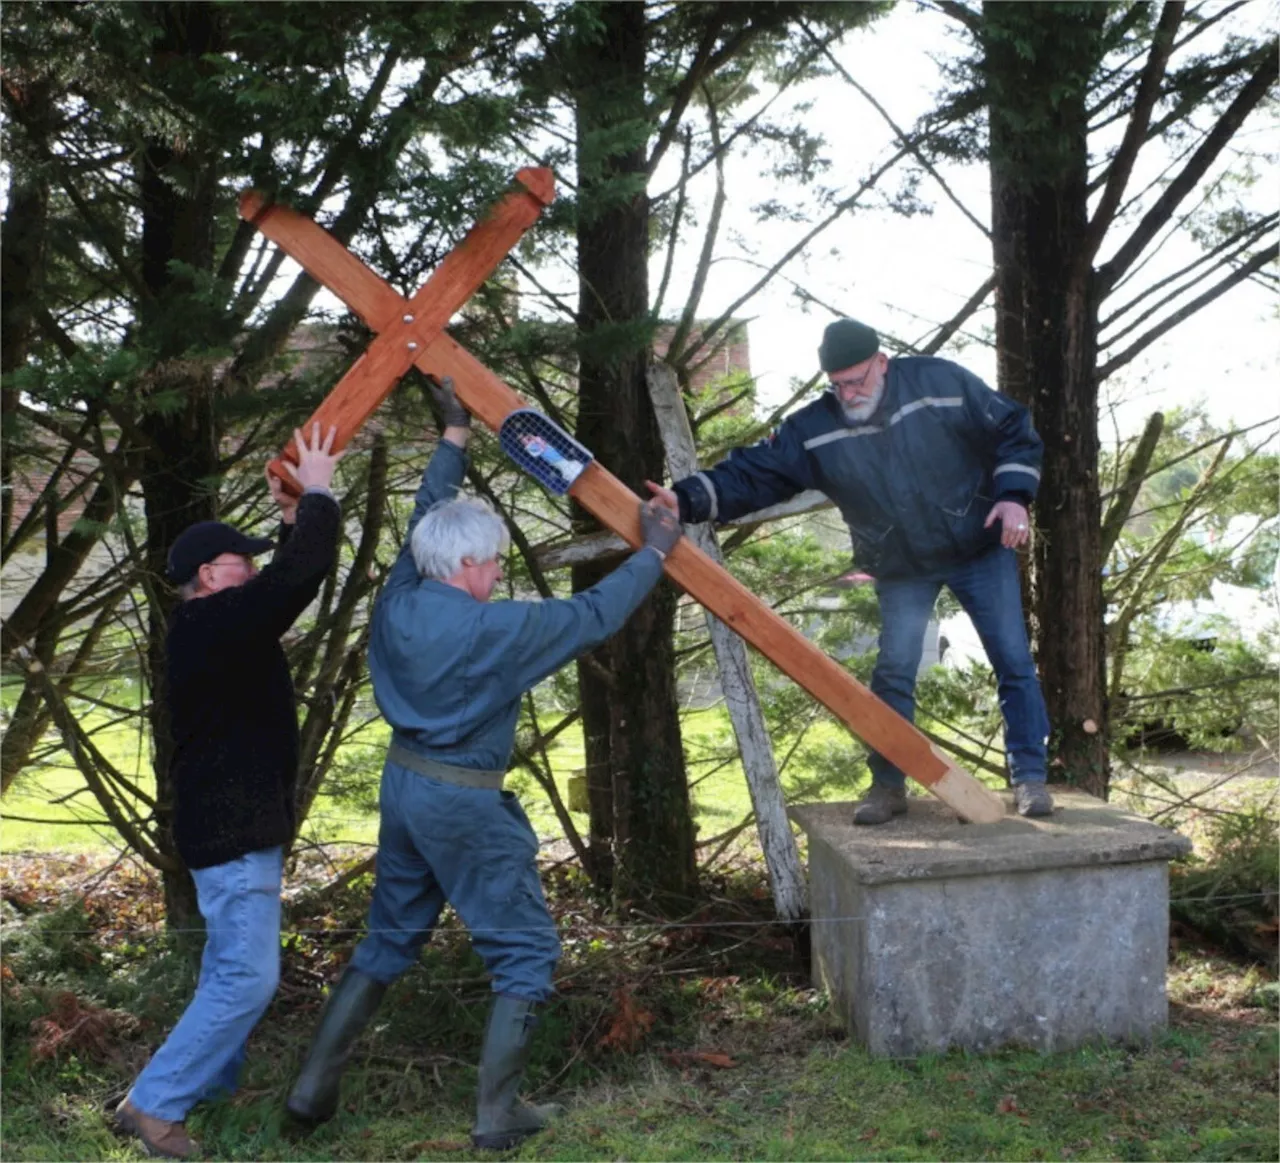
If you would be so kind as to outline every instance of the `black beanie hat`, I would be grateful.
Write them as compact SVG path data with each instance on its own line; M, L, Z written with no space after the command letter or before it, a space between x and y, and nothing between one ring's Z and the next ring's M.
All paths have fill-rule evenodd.
M829 373L853 366L868 360L880 350L878 334L867 325L849 318L841 318L830 323L825 329L819 351L820 365L823 371Z

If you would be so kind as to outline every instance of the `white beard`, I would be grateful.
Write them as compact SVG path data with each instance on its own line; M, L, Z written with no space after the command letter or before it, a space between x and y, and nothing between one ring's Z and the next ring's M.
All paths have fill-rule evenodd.
M885 382L883 378L880 383L870 397L855 405L846 405L841 401L841 408L846 421L850 425L863 423L873 415L879 406L885 390Z

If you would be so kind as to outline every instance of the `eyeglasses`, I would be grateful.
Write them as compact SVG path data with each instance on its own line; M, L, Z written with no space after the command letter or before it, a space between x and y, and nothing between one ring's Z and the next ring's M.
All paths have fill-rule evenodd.
M874 362L862 375L854 377L845 377L839 378L829 377L829 384L837 390L854 389L861 388L866 382L868 378L876 369Z

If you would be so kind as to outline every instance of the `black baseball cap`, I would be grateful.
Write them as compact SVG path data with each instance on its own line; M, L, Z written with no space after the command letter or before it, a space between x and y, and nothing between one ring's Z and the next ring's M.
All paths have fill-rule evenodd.
M171 547L168 557L168 577L174 584L183 585L193 578L200 566L226 553L254 556L274 547L273 539L249 537L229 525L219 521L203 521L190 526L179 535Z

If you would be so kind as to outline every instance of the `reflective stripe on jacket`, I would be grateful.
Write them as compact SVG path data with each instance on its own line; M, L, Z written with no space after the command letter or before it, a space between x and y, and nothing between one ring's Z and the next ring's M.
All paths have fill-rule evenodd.
M695 474L674 485L684 521L726 521L783 501L806 489L818 489L836 503L849 527L857 566L881 578L936 575L998 543L1000 526L982 527L995 500L1013 499L1029 505L1038 490L1043 447L1025 409L952 361L927 356L890 359L884 394L877 412L864 423L849 425L834 394L829 391L792 415L767 439L751 447L735 450L715 468Z

